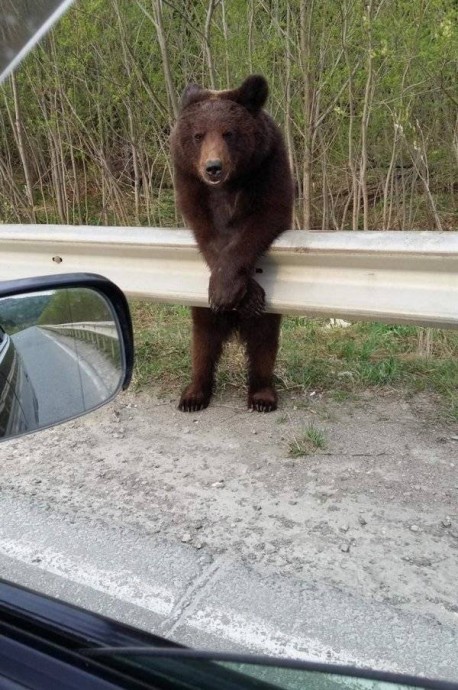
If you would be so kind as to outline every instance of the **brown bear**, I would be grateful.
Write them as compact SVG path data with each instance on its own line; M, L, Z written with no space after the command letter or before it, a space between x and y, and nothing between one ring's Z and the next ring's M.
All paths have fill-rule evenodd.
M215 370L225 341L236 330L246 345L248 361L248 408L266 412L277 409L277 395L273 385L273 372L278 346L281 315L264 313L265 292L254 279L256 263L278 236L292 226L293 183L285 145L281 132L270 116L262 109L268 96L268 84L263 76L251 75L235 90L211 91L194 84L189 85L183 93L178 120L171 134L171 146L175 172L175 188L178 207L193 232L200 250L210 269L209 294L209 308L192 308L193 327L192 382L182 393L178 408L184 411L196 411L207 407L212 394Z

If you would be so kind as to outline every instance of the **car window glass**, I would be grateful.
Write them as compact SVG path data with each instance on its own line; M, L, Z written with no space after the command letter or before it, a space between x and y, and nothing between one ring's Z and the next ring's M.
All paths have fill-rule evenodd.
M70 4L74 0L0 0L0 83L7 74L15 67L23 56L46 31L51 25Z

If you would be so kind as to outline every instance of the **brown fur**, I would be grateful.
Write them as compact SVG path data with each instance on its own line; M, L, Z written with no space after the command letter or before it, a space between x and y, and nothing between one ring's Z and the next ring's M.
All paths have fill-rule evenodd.
M251 76L237 89L213 93L195 85L188 86L183 95L180 114L171 136L172 153L175 167L175 186L178 206L194 234L201 252L210 268L209 301L211 309L193 308L193 376L191 384L183 392L179 406L181 410L194 411L206 407L210 401L216 368L224 343L235 330L246 344L249 370L248 406L265 412L276 409L277 398L272 379L277 351L281 316L263 313L265 292L254 279L255 265L277 236L291 227L293 198L292 178L282 135L270 116L262 110L268 91L266 80L260 76Z

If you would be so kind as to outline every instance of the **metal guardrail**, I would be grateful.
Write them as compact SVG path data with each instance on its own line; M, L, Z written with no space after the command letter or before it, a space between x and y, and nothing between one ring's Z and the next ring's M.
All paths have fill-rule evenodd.
M57 324L47 324L41 325L42 328L55 331L65 335L84 337L85 334L98 335L116 340L119 338L119 337L116 325L114 321L98 321L94 322L76 322Z
M94 346L100 351L104 351L110 354L113 359L119 358L119 335L115 321L101 322L78 322L55 324L44 324L39 327L51 333L70 338L81 340Z
M291 230L279 238L265 257L260 260L256 277L266 290L268 310L282 313L338 317L353 320L369 320L446 327L458 327L458 232L359 232L313 233ZM130 296L159 302L206 306L209 272L198 251L190 231L154 228L0 225L0 279L4 280L56 273L80 271L99 273L111 279Z

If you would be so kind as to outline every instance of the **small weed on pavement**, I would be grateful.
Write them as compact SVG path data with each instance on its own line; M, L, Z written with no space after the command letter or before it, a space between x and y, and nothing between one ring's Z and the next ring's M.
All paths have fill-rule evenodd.
M289 456L295 458L314 454L318 450L324 450L326 447L326 437L324 431L312 424L307 427L305 432L302 436L293 438L289 445Z

